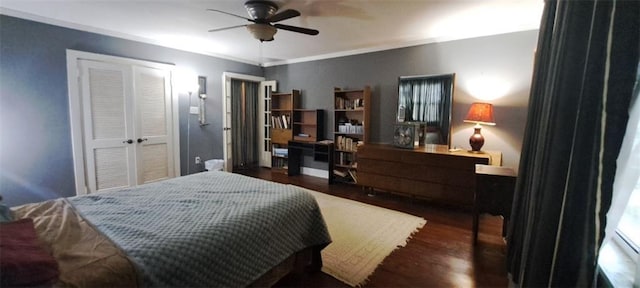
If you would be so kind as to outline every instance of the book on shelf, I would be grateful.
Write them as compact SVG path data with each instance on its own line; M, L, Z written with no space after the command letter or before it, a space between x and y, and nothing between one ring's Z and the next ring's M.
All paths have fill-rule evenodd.
M363 134L364 132L363 126L359 124L353 125L355 124L346 123L342 125L339 125L338 127L338 131L339 133L358 134Z
M334 174L342 177L346 177L348 175L347 172L335 169L333 171Z
M288 155L288 149L286 148L273 148L272 151L274 156L287 157Z
M364 106L364 99L360 98L356 99L347 99L340 97L336 97L335 100L335 108L338 109L354 110L358 109L362 109Z
M355 183L357 183L356 170L350 169L349 168L348 173L351 177Z
M290 129L291 125L290 124L291 119L290 116L286 114L283 114L278 116L272 115L271 118L271 123L272 121L271 127L277 129Z
M287 166L287 159L283 158L275 158L273 159L272 160L272 168L286 168Z
M359 141L359 140L344 136L337 136L336 139L336 148L337 150L348 151L352 151L356 152L357 151L357 147L360 146L363 141Z
M334 169L333 171L335 176L337 180L348 183L357 183L357 180L355 172L350 169L348 170L342 170Z
M276 116L272 116L272 127L278 129L283 129L280 117Z

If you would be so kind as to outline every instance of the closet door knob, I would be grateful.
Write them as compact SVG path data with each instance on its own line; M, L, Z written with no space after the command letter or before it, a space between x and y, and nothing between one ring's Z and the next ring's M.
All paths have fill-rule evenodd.
M125 143L132 144L133 142L133 140L131 139L129 139L122 142Z
M149 139L147 138L138 138L137 141L139 143L143 143L141 142L146 141Z

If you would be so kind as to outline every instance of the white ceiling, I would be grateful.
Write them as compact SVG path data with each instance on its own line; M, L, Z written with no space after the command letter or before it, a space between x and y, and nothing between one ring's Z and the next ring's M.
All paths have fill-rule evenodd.
M211 33L206 32L211 29L250 23L242 19L220 13L205 10L209 8L221 10L241 16L248 16L241 0L188 1L184 0L111 0L0 0L0 13L72 28L165 46L173 48L255 64L267 66L340 56L459 39L538 29L543 7L543 0L324 0L274 0L282 9L296 9L303 15L278 23L315 29L321 32L315 37L279 29L272 42L258 42L244 27Z

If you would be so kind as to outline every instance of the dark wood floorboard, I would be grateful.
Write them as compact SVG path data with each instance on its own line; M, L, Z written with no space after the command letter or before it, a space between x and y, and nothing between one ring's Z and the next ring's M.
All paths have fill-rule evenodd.
M502 220L499 216L481 215L478 242L476 246L472 246L472 216L470 212L450 207L436 205L424 201L377 191L374 196L367 195L360 186L341 184L328 185L326 179L304 175L296 176L289 176L282 174L272 174L269 169L262 168L254 170L234 171L238 173L271 181L290 184L325 193L403 212L424 218L428 222L419 232L414 234L406 246L396 250L382 262L363 287L507 287L508 283L505 260L506 246L501 236ZM322 272L308 274L296 274L286 277L274 286L278 287L348 287L347 285Z

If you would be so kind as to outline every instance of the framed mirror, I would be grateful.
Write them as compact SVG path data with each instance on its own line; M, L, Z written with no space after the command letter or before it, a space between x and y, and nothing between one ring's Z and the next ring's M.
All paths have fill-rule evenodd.
M398 82L398 88L397 123L410 123L419 124L420 130L420 144L433 144L450 145L451 123L451 119L455 73L450 74L407 76L400 76Z

